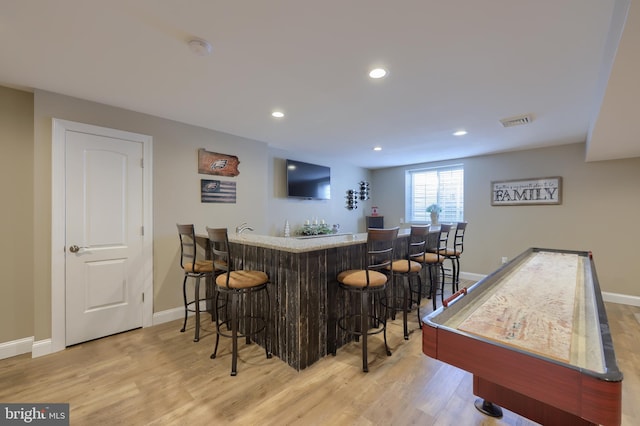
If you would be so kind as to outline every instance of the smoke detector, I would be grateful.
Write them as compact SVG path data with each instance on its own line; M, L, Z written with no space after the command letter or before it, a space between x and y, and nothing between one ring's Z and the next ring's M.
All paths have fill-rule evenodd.
M189 39L187 43L192 52L199 56L207 56L212 52L212 48L211 44L207 41L203 39L195 38L191 38L193 39Z
M510 127L528 124L532 122L533 118L531 114L526 114L524 115L516 116L503 119L500 120L500 122L504 128Z

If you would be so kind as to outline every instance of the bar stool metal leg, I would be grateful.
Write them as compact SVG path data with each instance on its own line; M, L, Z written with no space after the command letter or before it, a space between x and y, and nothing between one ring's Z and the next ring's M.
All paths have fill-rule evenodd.
M232 303L231 301L232 340L232 359L231 376L237 376L237 358L238 346L237 342L238 332L238 296L236 293L232 293L231 297Z
M361 318L360 331L362 334L362 349L363 371L368 372L367 345L367 341L369 317L369 296L368 292L361 292Z

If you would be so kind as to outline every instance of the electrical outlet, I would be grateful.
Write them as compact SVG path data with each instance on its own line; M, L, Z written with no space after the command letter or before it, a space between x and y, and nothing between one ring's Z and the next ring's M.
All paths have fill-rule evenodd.
M504 264L508 262L508 258L505 256L504 255L501 259L501 263Z
M404 219L402 216L399 220L399 222L401 225L404 224Z

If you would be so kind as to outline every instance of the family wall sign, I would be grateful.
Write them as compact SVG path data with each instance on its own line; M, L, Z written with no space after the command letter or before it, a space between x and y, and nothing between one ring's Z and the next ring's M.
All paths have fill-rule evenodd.
M491 183L491 204L495 206L524 205L554 205L561 204L562 198L562 177L546 177L504 181L495 181Z

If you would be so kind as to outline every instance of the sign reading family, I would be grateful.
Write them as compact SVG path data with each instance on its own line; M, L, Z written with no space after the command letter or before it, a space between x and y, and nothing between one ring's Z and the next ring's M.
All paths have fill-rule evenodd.
M549 177L545 178L528 179L505 181L496 181L492 182L492 195L491 204L497 206L512 205L561 204L562 188L562 177Z

